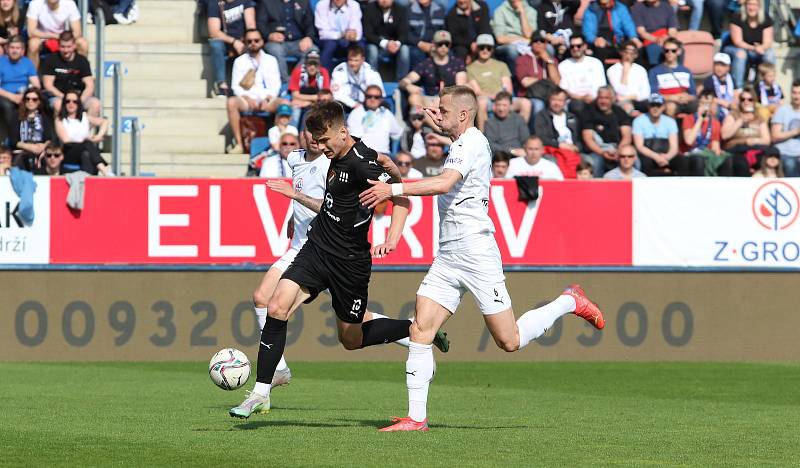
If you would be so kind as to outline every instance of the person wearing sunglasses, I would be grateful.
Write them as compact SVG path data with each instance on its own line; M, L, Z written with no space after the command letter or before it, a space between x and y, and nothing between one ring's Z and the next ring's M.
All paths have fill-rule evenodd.
M425 153L425 135L432 130L424 125L424 114L413 108L410 113L408 122L402 136L401 141L401 149L411 154L414 159L424 157Z
M558 69L560 77L560 87L567 92L571 100L569 106L571 112L581 115L583 110L590 105L596 97L599 88L606 85L606 78L604 65L600 60L586 55L587 43L582 35L574 35L569 39L570 58L559 62Z
M678 61L682 53L682 44L676 39L669 37L663 42L664 62L650 69L648 76L651 92L661 94L665 100L665 113L673 119L676 115L694 113L697 108L696 90L692 72Z
M48 143L43 154L43 157L38 168L33 171L34 175L56 176L65 174L62 166L64 159L63 147L55 143Z
M704 176L703 158L694 156L688 158L678 153L679 149L678 127L676 121L671 117L664 115L665 100L660 94L652 94L648 101L648 112L634 119L632 131L634 144L637 152L642 156L641 163L641 170L648 176L676 175L681 176ZM621 146L617 153L621 159Z
M738 104L725 118L722 125L721 134L723 141L723 149L732 154L734 176L741 177L750 177L757 162L752 156L756 150L763 151L771 144L771 138L767 122L757 112L756 104L757 94L751 86L747 86L742 89L738 99Z
M240 121L242 112L257 111L273 113L285 101L279 98L281 83L279 68L277 59L261 50L264 44L261 32L257 29L248 29L243 36L247 48L245 53L240 56L234 61L232 73L232 85L233 95L227 98L227 113L234 139L233 143L227 148L227 153L240 154L244 152Z
M38 88L30 87L23 94L18 111L18 118L12 130L10 137L10 146L15 149L15 164L29 171L33 171L37 166L39 157L44 151L48 143L56 140L56 137L53 120L47 112L42 93Z
M515 75L519 84L517 96L530 98L532 109L531 114L533 117L546 107L546 103L551 93L557 89L561 79L558 69L558 60L551 56L547 43L545 30L538 30L533 33L530 43L531 53L521 55L517 58L515 66Z
M288 157L291 152L296 150L300 147L298 135L291 133L285 133L280 137L277 150L270 149L261 161L261 168L259 173L259 177L264 178L290 178L293 176L291 166L288 161Z
M631 9L631 15L636 26L636 31L643 44L649 65L654 66L658 64L666 39L677 37L678 22L676 13L669 1L665 0L645 0L635 2Z
M399 125L395 116L383 103L382 89L376 85L371 85L366 89L364 105L353 110L349 115L347 121L348 129L353 136L360 139L366 145L380 154L385 155L391 154L391 141L400 139L404 131Z
M215 96L225 98L230 94L230 88L226 79L226 62L229 55L238 56L245 52L246 46L242 38L246 29L256 28L256 18L255 3L251 0L214 0L207 2L207 25L209 38L208 42L213 70L213 91Z
M114 175L101 155L98 146L102 141L108 129L109 123L107 119L91 116L83 110L78 91L73 90L65 93L62 107L55 122L56 133L64 147L65 163L80 166L80 170L93 175L101 174L107 176Z
M39 67L39 71L42 77L42 85L43 89L49 97L49 104L55 113L59 112L62 98L64 93L69 90L79 90L81 99L84 107L90 114L97 117L101 116L101 101L94 96L95 88L95 82L88 59L83 55L76 52L76 37L72 31L64 31L59 35L58 44L58 53L48 55Z
M411 179L419 179L423 178L423 174L418 170L413 167L414 158L411 154L405 151L399 151L395 158L395 162L400 172L402 180Z
M478 96L477 128L483 130L486 121L496 95L502 91L513 93L513 89L510 70L506 64L492 57L495 45L495 41L491 34L481 34L476 38L477 50L476 58L467 68L467 75L468 85ZM530 118L532 105L527 98L512 98L511 110L518 113L527 124Z
M492 34L490 19L490 10L487 4L481 0L456 0L455 4L448 13L445 19L445 29L452 34L452 53L468 62L468 56L477 49L476 39L480 34Z
M634 178L640 178L648 176L634 167L637 160L637 152L633 145L624 145L619 148L618 152L619 160L618 158L619 166L609 171L603 175L603 179L610 180L630 180Z

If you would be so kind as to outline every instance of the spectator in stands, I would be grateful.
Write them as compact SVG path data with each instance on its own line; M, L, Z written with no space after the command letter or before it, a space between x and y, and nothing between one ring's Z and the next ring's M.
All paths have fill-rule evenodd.
M640 111L646 110L646 102L651 93L647 70L636 62L639 48L634 41L625 41L620 46L620 61L607 69L608 81L615 91L617 98L617 104L630 114L635 110Z
M537 26L537 11L527 0L504 0L494 11L491 25L497 44L496 56L506 64L514 72L518 56L527 50L533 34Z
M637 157L637 152L633 145L624 145L619 147L618 156L619 166L605 173L602 179L613 180L631 180L635 178L647 177L648 176L634 167Z
M500 91L495 97L493 109L493 116L489 117L485 124L484 133L490 144L493 152L502 151L509 152L516 156L524 156L523 144L525 140L529 135L527 124L522 117L518 114L511 112L511 103L512 97L507 91Z
M271 1L259 1L256 14L258 26L266 40L265 51L277 59L280 71L281 81L285 83L289 80L289 73L287 63L287 57L303 58L310 50L318 50L314 43L316 36L316 31L314 25L314 17L309 0L275 0Z
M6 176L10 170L13 164L13 157L12 153L9 148L0 146L0 176Z
M553 162L547 159L543 158L544 152L544 146L540 138L534 135L530 135L526 140L524 145L525 157L515 157L510 160L508 170L505 175L506 179L512 178L516 176L533 176L537 177L541 180L564 180L563 174L557 165Z
M270 144L273 150L278 151L279 147L280 137L287 132L297 136L299 135L298 129L289 123L292 115L292 108L287 104L281 104L277 109L275 113L275 125L268 130L268 136Z
M772 119L771 135L777 149L779 150L785 172L788 177L800 177L800 80L795 80L792 84L790 98L790 102L780 107L776 112Z
M228 56L238 57L246 51L246 46L242 39L245 31L256 27L256 11L252 0L208 0L207 5L207 23L209 38L209 47L214 77L213 90L215 96L227 98L230 94L230 88L226 79L226 63Z
M321 50L321 62L324 67L330 70L335 66L334 59L337 53L347 52L349 61L351 46L362 43L362 13L360 4L355 0L321 0L316 4L314 20L318 33Z
M102 158L98 145L103 139L108 129L109 123L105 118L91 116L83 110L79 90L67 91L63 98L63 105L55 122L56 134L64 146L65 164L79 165L81 170L93 175L101 174L107 176L115 175L109 169L106 161Z
M670 37L663 42L664 62L650 69L648 73L651 91L660 94L665 97L666 107L665 113L673 118L679 114L694 113L697 107L695 86L691 71L679 63L679 58L682 52L681 43L676 39Z
M45 149L47 143L56 141L53 119L47 114L43 96L40 90L36 88L28 88L24 93L18 116L17 124L14 128L10 138L11 147L15 149L15 165L31 171L36 167L36 163Z
M50 142L46 146L38 168L33 171L34 175L55 176L64 174L63 166L64 154L62 147L54 142ZM10 151L6 148L3 149L10 155Z
M676 38L678 25L676 12L668 1L656 0L636 1L631 12L639 37L643 42L648 62L651 66L658 65L665 42L668 37Z
M634 144L637 152L642 156L641 163L641 169L647 176L668 175L703 175L702 158L695 158L690 160L678 153L679 147L678 127L676 121L671 117L664 115L665 101L662 95L652 94L648 101L648 112L634 119L632 131ZM695 164L690 168L690 162Z
M11 38L15 36L21 36L23 25L19 6L16 0L0 0L0 46L6 46Z
M431 0L411 0L409 8L409 20L408 43L412 46L410 49L410 64L418 64L423 61L435 51L435 44L434 33L444 29L446 10L438 3ZM447 40L451 43L451 38Z
M724 47L723 51L732 57L732 74L735 85L740 89L745 83L745 73L748 65L756 65L764 62L775 63L775 53L773 49L773 20L764 13L760 0L745 0L739 15L732 15L730 28L730 44Z
M443 87L455 85L463 85L467 83L467 75L464 60L452 54L450 50L452 45L451 35L448 31L440 30L433 35L434 46L429 57L414 67L413 71L399 82L399 87L408 93L408 103L412 110L417 110L423 107L430 107L438 100L439 92ZM435 127L434 123L425 115L427 126Z
M117 23L115 24L126 25L132 24L138 20L138 8L134 0L111 0L106 2L112 7L112 13L113 21ZM97 2L90 1L89 9L90 11L97 10L92 8L92 5Z
M511 161L511 157L508 153L502 152L495 152L492 158L492 178L504 178L508 170L510 159Z
M431 129L428 127L424 126L424 122L425 116L423 112L413 108L410 113L409 120L410 125L406 126L401 142L401 147L404 151L410 153L415 160L425 156L425 135L426 131Z
M348 47L347 61L338 65L333 69L331 77L331 88L334 99L341 103L347 112L363 104L365 97L365 90L372 85L377 85L384 93L383 82L378 72L365 62L364 51L362 47L356 44Z
M577 114L582 114L582 110L595 100L599 88L606 85L605 69L602 63L598 59L585 55L587 44L582 35L574 35L569 39L571 57L561 62L558 66L560 77L560 85L568 94L571 100L570 105L570 110Z
M37 72L33 64L24 54L25 43L20 35L10 37L7 46L7 55L0 56L0 110L2 114L2 122L3 126L0 132L0 142L11 134L18 121L18 109L21 103L24 91L30 86L38 88L41 86Z
M395 80L398 81L407 75L410 69L410 48L408 44L408 10L403 6L395 4L394 0L376 0L364 6L363 29L364 37L366 41L367 62L371 65L373 69L378 70L379 58L386 57L395 61Z
M487 118L489 109L495 96L500 92L504 90L509 93L513 93L511 74L507 66L502 62L493 58L494 40L490 34L482 34L475 40L478 48L477 57L467 68L467 76L468 84L475 92L478 97L478 105L477 124L478 128L483 129ZM512 98L512 110L518 113L527 124L531 113L531 104L528 99Z
M776 152L770 151L765 153L759 169L754 172L752 176L754 178L781 178L785 177L784 170L783 171L780 155Z
M549 54L547 46L544 31L536 31L531 38L531 53L520 54L516 61L515 73L517 80L520 85L518 93L519 97L526 97L531 100L532 114L534 116L544 109L549 95L558 88L561 79L558 69L558 61Z
M618 147L632 143L631 132L631 119L623 109L614 104L615 98L613 89L609 86L602 86L597 93L597 98L593 105L587 106L585 111L579 115L581 119L582 139L585 150L589 152L588 157L593 165L595 178L600 178L607 171L617 166L618 156Z
M739 96L738 104L725 118L722 125L721 134L723 141L723 149L732 154L733 174L738 177L749 177L752 173L751 168L756 164L757 154L765 149L771 142L769 128L767 122L760 117L756 110L756 94L753 88L748 86L743 88Z
M730 56L724 53L718 53L713 56L713 71L712 75L705 79L701 86L701 91L708 89L714 91L719 114L718 119L723 119L735 102L737 91L734 85L733 79L730 73Z
M699 157L704 160L705 176L732 176L732 161L727 153L723 152L721 148L721 121L717 118L718 111L714 89L704 89L700 94L698 100L698 109L696 113L685 115L682 121L683 141L681 151L689 157Z
M239 154L243 152L242 139L240 125L240 113L245 112L274 112L283 101L279 96L281 85L278 63L276 59L262 50L263 44L263 39L259 29L248 29L244 36L247 52L238 57L234 62L232 73L232 85L233 95L227 99L227 111L230 124L234 137L234 141L228 148L228 153Z
M593 56L605 64L607 60L619 58L618 46L625 41L632 41L637 48L642 46L637 36L636 27L628 9L623 3L613 0L596 0L585 11L582 25L583 35L586 41L592 46Z
M566 110L567 93L559 88L551 94L548 100L548 107L535 116L534 133L540 138L544 146L566 150L579 153L578 143L580 138L578 117Z
M319 91L323 89L330 89L330 76L328 70L320 66L320 55L315 49L311 49L305 56L305 60L293 68L287 89L291 92L292 98L291 105L293 110L292 119L292 124L296 127L300 124L304 111L317 102Z
M365 145L379 153L387 156L391 154L391 140L399 140L403 132L394 115L388 108L383 106L383 89L377 85L371 85L366 88L364 105L355 108L348 116L347 125L349 131L354 137L361 138Z
M49 55L43 63L40 70L44 90L51 96L50 104L55 112L59 112L61 107L61 100L65 92L69 90L77 90L81 92L81 99L83 107L94 117L100 117L101 105L100 100L93 96L95 84L90 65L86 57L76 53L76 43L71 31L64 31L59 38L59 53Z
M456 0L455 4L448 13L445 20L445 29L452 34L452 51L458 57L465 59L476 50L476 40L479 35L492 33L490 21L490 11L488 5L481 0Z
M591 162L584 160L579 163L576 168L576 180L589 180L593 179L593 167Z
M405 151L399 151L395 159L395 162L401 175L401 179L419 179L423 178L422 173L412 167L414 159L411 154Z
M729 13L727 6L731 3L726 0L703 0L704 10L708 13L708 17L711 28L711 33L715 39L720 39L722 32L722 25L723 19L727 17Z
M28 56L38 69L39 63L39 57L42 50L54 53L60 50L60 36L67 30L71 33L79 54L85 57L88 53L88 43L82 35L80 13L74 0L31 0L26 13L28 41Z
M762 117L769 120L783 103L783 93L781 88L776 81L776 72L774 63L764 63L759 64L758 69L759 80L757 86L757 90L759 94L759 102L760 106L759 111L762 112Z
M550 50L550 54L560 58L568 52L569 40L573 33L574 26L573 19L580 6L581 2L577 0L542 0L538 7L537 14L537 28L545 33L545 37Z
M443 169L444 157L443 144L429 137L426 141L426 152L425 157L416 159L413 162L413 167L421 173L425 177L434 177L440 175Z
M271 149L263 159L260 172L258 177L265 178L288 178L292 177L292 170L287 161L288 155L299 147L299 141L298 136L290 133L285 133L280 137L278 150Z

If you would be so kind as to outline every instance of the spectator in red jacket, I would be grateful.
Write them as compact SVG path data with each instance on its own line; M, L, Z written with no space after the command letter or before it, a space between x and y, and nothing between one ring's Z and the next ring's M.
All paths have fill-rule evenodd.
M311 49L305 56L304 62L295 66L289 80L288 89L291 93L292 97L292 125L299 128L303 113L310 106L314 105L318 100L319 90L324 89L330 89L330 76L328 70L321 66L320 61L320 53L315 49Z

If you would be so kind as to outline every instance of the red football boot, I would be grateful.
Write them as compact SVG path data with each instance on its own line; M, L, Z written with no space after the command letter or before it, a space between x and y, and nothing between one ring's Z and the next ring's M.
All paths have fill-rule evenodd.
M574 314L584 319L598 329L603 329L605 324L602 312L600 310L597 305L588 298L579 284L572 284L567 287L562 294L564 295L568 295L574 298L576 304L576 308Z
M429 431L428 422L427 418L421 422L414 421L409 417L399 418L401 417L393 417L392 419L393 425L380 429L379 432L413 431L420 431L425 432Z

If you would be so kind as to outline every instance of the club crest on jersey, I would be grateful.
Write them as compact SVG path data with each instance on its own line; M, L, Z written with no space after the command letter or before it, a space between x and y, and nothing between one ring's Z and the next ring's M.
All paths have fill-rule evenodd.
M377 178L382 182L387 182L391 177L389 174L384 172Z
M303 179L301 178L299 178L295 181L294 186L295 190L300 191L302 191L303 185Z
M316 166L312 166L310 170L310 172L312 175L316 173L318 169Z

